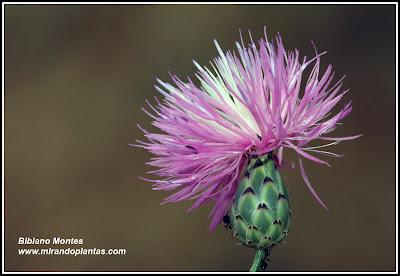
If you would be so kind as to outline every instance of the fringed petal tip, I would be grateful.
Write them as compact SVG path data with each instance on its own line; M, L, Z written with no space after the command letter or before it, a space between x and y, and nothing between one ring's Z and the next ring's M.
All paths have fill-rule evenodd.
M298 162L299 160L299 166L301 174L308 188L314 197L322 207L329 211L329 209L323 202L313 188L305 172L302 160L299 157Z

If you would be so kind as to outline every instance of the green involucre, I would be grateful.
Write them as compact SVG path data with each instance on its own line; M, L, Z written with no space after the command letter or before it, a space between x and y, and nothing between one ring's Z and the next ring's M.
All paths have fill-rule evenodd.
M245 170L236 192L232 206L229 212L227 226L233 232L233 237L237 239L246 246L261 250L266 250L271 247L278 244L286 238L290 227L291 213L289 195L286 187L276 167L274 158L271 153L264 155L251 158Z

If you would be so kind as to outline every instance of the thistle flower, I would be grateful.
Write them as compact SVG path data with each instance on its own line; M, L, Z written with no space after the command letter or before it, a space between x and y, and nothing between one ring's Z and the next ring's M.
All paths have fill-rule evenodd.
M297 153L300 171L305 183L318 202L326 208L312 187L306 175L302 162L304 158L320 164L330 165L315 155L320 154L339 157L337 154L319 149L359 136L331 137L327 134L332 132L338 123L351 112L351 102L345 104L338 113L332 115L331 111L349 90L342 90L343 78L333 84L334 75L331 64L320 74L320 58L326 52L318 53L315 47L315 56L311 59L300 59L299 50L286 51L279 33L274 42L269 41L264 30L265 37L254 43L250 35L251 44L245 46L243 39L236 43L237 53L229 51L224 53L219 44L215 41L219 56L212 61L210 68L203 67L196 62L198 85L188 77L186 82L171 74L173 85L157 79L156 89L165 97L161 103L156 97L157 106L147 103L152 112L142 109L154 120L152 124L164 133L151 133L142 128L148 141L137 141L137 145L146 149L156 156L147 163L158 168L152 172L162 178L151 181L155 190L176 190L163 203L177 202L185 200L195 200L189 211L209 201L214 201L209 230L214 230L223 219L228 227L241 242L258 250L260 262L264 259L266 250L278 243L288 234L290 215L289 196L277 170L283 163L283 149L291 149ZM301 85L304 70L313 65L304 88ZM309 147L309 142L316 140L329 141L319 146ZM281 226L278 230L270 228L277 223ZM256 171L261 166L262 170Z

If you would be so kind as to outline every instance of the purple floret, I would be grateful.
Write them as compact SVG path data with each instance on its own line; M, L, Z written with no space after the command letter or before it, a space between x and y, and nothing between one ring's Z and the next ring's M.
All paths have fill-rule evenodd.
M337 124L351 112L351 102L345 104L336 115L329 113L349 90L342 90L342 78L332 85L334 75L331 64L320 74L320 58L324 53L318 53L315 49L315 57L309 60L299 61L299 51L290 52L285 50L280 35L276 36L275 43L269 42L266 33L264 38L259 40L257 45L252 41L246 48L243 42L237 45L238 54L231 52L223 53L219 45L215 42L219 55L211 64L212 70L194 63L198 70L196 76L201 83L197 86L189 77L187 81L182 81L176 75L171 75L174 86L159 80L156 89L165 97L161 103L158 99L155 108L147 101L152 112L144 110L154 120L153 125L161 130L161 133L150 133L142 128L148 141L137 141L137 145L146 149L155 155L148 164L158 168L151 172L160 177L156 180L148 180L154 183L154 190L176 190L164 202L178 202L183 200L196 199L189 211L210 200L216 201L210 216L211 220L210 230L214 230L230 207L244 168L251 154L261 155L273 151L277 153L280 165L283 161L282 154L284 148L292 149L298 154L300 171L308 187L320 204L326 207L311 186L304 169L301 158L305 158L321 164L330 165L325 161L317 158L315 154L339 157L338 154L320 150L320 148L336 144L343 140L353 139L360 136L339 137L337 138L324 136L334 130ZM302 75L305 69L313 64L305 88L301 88ZM312 141L317 139L331 141L325 145L314 147L306 146Z

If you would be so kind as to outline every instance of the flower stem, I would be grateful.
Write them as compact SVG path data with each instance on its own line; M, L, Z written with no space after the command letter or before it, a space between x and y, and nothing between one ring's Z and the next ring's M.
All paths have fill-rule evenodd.
M264 250L259 249L255 251L257 252L256 253L254 258L253 263L250 269L250 272L253 272L262 271L264 268L265 263L264 263L267 256L266 255L266 251Z

